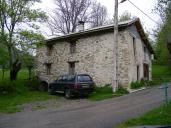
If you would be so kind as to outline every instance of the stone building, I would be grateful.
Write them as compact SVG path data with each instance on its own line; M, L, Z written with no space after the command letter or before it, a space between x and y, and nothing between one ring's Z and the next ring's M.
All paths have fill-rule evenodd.
M39 78L49 83L56 79L60 75L64 74L85 73L89 74L95 81L96 85L101 86L107 84L111 84L113 75L111 74L114 72L113 65L114 60L113 53L113 48L114 38L113 33L114 35L113 25L108 25L87 30L84 30L66 35L46 40L46 45L42 47L37 48L37 63L38 65L37 70ZM119 84L127 87L132 82L139 81L142 79L151 80L151 56L153 52L151 45L146 37L139 19L138 18L132 20L119 23L119 33L118 56L118 76Z

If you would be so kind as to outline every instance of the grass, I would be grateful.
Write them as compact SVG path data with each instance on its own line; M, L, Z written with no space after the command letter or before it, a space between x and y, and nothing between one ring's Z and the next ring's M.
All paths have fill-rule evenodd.
M109 86L105 86L103 87L96 87L95 92L88 97L89 100L94 101L98 101L107 99L115 97L121 96L128 93L125 89L121 88L119 88L119 90L115 93L112 92L112 88Z
M27 70L21 70L18 75L18 77L17 81L13 82L10 82L9 79L9 72L8 70L5 74L5 78L3 79L4 80L0 79L0 113L13 113L21 111L21 109L17 106L20 105L21 105L25 103L29 103L37 101L42 101L54 98L56 98L56 96L49 95L47 92L42 92L34 90L35 89L29 90L31 89L27 86L37 86L36 83L37 85L36 81L35 83L28 82L26 79L28 78L28 75ZM37 109L42 109L41 107L39 108L34 108Z
M171 78L171 71L168 66L164 65L153 65L152 68L152 74L153 78L165 78L166 77Z
M55 98L55 97L48 94L49 93L42 92L38 92L34 91L36 92L24 92L21 94L5 95L1 95L0 98L0 113L13 113L21 111L18 106L19 105L23 105L21 104L28 103L38 101L42 101L50 99Z
M125 128L133 126L151 125L171 125L171 104L170 102L167 106L165 105L151 111L141 117L134 119L132 119L120 125L119 128Z
M23 69L21 70L20 70L17 76L18 79L28 79L28 70L27 69ZM9 80L10 76L9 74L10 74L9 70L6 70L4 74L4 78L5 80ZM0 81L2 78L2 72L0 68ZM32 76L35 76L35 74L33 70L32 72Z

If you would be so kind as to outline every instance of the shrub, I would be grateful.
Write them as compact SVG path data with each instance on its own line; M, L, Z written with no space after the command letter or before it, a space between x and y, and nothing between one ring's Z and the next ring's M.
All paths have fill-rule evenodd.
M121 86L119 86L118 90L115 92L118 94L128 94L129 93L127 89L126 89Z
M40 83L36 77L32 79L27 81L27 84L26 84L28 88L32 91L39 91Z
M0 94L5 94L12 93L16 93L17 92L14 84L15 83L11 84L11 82L7 81L1 81L0 84Z
M137 89L143 87L145 85L141 82L132 82L131 85L131 89Z

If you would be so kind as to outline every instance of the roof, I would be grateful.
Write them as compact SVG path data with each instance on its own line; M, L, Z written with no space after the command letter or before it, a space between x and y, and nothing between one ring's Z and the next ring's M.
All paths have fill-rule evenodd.
M93 28L89 29L79 32L70 33L62 36L54 37L56 38L47 39L46 41L47 45L56 43L56 42L65 40L69 40L73 38L77 38L85 36L89 36L89 35L94 33L95 34L102 32L111 31L113 31L114 27L114 25L112 24L108 25L107 25ZM136 27L142 39L147 47L150 51L151 53L155 53L154 52L144 31L141 23L139 18L135 18L135 19L128 20L123 22L119 22L118 24L119 30L123 30L122 29L130 26L134 24Z

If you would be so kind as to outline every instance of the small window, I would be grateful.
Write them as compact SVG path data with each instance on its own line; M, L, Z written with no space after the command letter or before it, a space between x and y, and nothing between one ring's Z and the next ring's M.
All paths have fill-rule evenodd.
M51 74L51 63L47 63L46 66L46 74L49 75Z
M136 54L136 40L133 36L133 47L134 57Z
M53 46L51 45L49 46L47 46L47 56L51 56L53 50Z
M69 62L69 74L71 75L75 74L75 62Z
M79 77L78 75L77 81L80 82L89 82L93 80L89 77L91 76L85 75L80 75Z
M76 51L76 41L72 41L71 43L70 41L70 53L75 53Z

